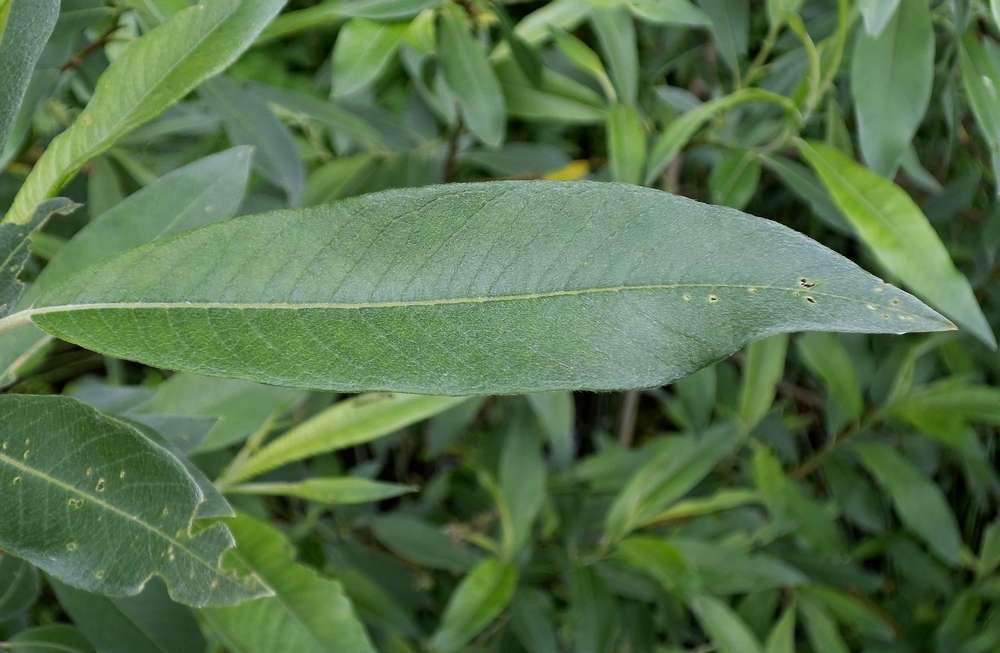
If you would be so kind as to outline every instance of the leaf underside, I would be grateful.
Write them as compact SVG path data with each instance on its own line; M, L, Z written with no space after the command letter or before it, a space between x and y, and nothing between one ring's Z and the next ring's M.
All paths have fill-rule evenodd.
M239 218L163 239L88 268L45 294L29 314L36 324L56 336L106 354L167 368L294 386L345 391L381 390L452 395L514 393L559 389L612 389L652 387L680 378L756 339L773 333L810 330L887 333L944 330L953 325L918 300L872 276L842 256L777 223L654 190L625 185L587 182L515 181L392 190L323 206Z

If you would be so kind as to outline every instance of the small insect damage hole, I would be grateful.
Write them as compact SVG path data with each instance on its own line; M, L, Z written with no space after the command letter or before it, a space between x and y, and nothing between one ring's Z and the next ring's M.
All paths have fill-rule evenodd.
M66 546L66 550L70 552L74 552L79 549L78 548L78 544L74 541L70 540L72 541L67 542Z
M102 492L105 490L106 482L104 478L100 478L97 483L95 488L97 492Z
M23 452L22 457L25 461L29 459L31 454L30 450L27 450Z
M815 305L818 303L816 299L814 297L810 296L806 296L805 299L808 303Z
M22 480L20 476L15 476L12 480L12 484L14 485L18 485L20 484Z
M817 284L817 282L807 279L809 278L801 277L798 281L799 285L804 288L809 289L814 288Z
M95 579L99 581L104 579L106 572L105 570L100 570L94 573L94 575Z
M73 508L78 509L82 508L84 501L81 499L68 499L68 505Z
M719 299L716 295L712 294L711 293L708 297L709 304L710 303L716 303L720 300Z
M686 294L686 293L682 296L685 302L686 301L691 301L692 298L690 294Z
M900 300L897 298L898 299L894 299L890 302L895 306L897 306L900 304Z

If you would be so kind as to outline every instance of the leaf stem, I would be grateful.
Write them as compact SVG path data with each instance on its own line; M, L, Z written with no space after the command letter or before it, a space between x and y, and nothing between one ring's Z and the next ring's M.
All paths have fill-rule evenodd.
M33 311L29 310L24 310L12 314L2 318L0 318L0 334L13 330L30 322Z

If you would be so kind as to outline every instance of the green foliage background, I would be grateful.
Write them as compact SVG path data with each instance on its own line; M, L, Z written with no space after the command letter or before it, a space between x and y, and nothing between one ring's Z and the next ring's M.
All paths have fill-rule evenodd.
M26 460L60 469L60 445L79 432L99 434L115 452L142 448L144 476L105 495L105 479L133 480L117 462L63 477L44 505L83 531L46 525L20 557L0 552L0 650L216 653L471 651L515 653L870 651L964 653L1000 651L1000 541L998 456L1000 397L994 328L999 318L1000 2L979 0L557 0L551 3L417 0L206 0L194 11L182 0L0 0L0 96L4 107L22 107L0 117L0 205L9 210L0 238L18 239L68 202L38 203L58 193L86 206L34 233L23 280L34 283L18 301L13 268L0 270L0 316L29 304L81 268L150 241L239 215L316 205L384 189L487 180L584 179L645 185L776 220L810 236L925 301L960 326L958 331L900 336L821 333L770 336L667 387L620 393L557 392L474 398L314 392L164 370L97 354L54 338L26 322L0 333L0 437ZM141 520L167 520L178 533L148 533L132 523L101 531L143 481L177 485L178 497ZM0 476L0 512L8 522L40 508L18 503L28 484L8 465ZM115 571L133 540L156 562ZM223 527L191 516L224 522L237 543L220 570L201 564L231 544ZM38 409L46 420L28 420L41 395L69 395ZM181 577L178 555L205 576ZM165 578L128 597L153 571ZM113 552L93 556L86 539Z

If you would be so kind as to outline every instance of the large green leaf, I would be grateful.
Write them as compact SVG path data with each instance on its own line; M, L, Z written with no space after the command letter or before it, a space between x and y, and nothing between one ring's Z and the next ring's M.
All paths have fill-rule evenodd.
M241 578L220 568L221 555L234 544L230 533L220 524L194 534L191 523L205 495L183 464L163 448L124 423L105 416L69 397L0 396L0 414L6 416L0 426L0 484L6 496L0 507L0 547L26 559L61 580L87 590L114 595L136 595L154 574L163 578L175 600L194 605L234 603L265 593L254 577Z
M295 386L358 391L376 389L453 395L521 392L573 388L606 389L655 386L686 375L757 338L784 331L827 330L897 333L947 329L952 325L914 298L878 280L839 255L778 224L650 189L614 184L538 181L471 184L391 191L324 206L239 218L161 240L92 266L52 290L31 308L0 321L0 330L31 320L54 335L107 354L165 367Z
M239 543L230 555L244 568L262 578L276 595L233 606L204 608L200 612L230 653L274 653L278 651L293 651L297 653L374 653L374 648L338 582L320 577L315 571L295 563L290 554L291 546L282 534L271 526L244 516L228 522Z
M7 0L0 3L0 87L0 151L2 151L10 134L39 56L54 27L60 8L60 0Z
M212 0L195 5L176 14L169 21L147 33L125 50L100 78L91 100L72 126L53 140L35 166L4 219L19 224L27 222L38 204L53 195L92 158L108 149L120 138L138 126L154 118L186 95L200 83L225 69L249 46L264 27L281 9L288 0Z
M935 39L930 10L925 0L909 0L901 4L880 34L874 37L861 29L857 35L851 69L851 86L858 117L858 141L866 163L877 173L891 177L923 118L930 100L933 80Z
M996 349L996 339L978 304L969 282L956 267L940 238L916 204L902 188L862 166L831 146L818 142L799 141L799 147L863 242L868 245L888 271L900 277L903 282L989 346Z

